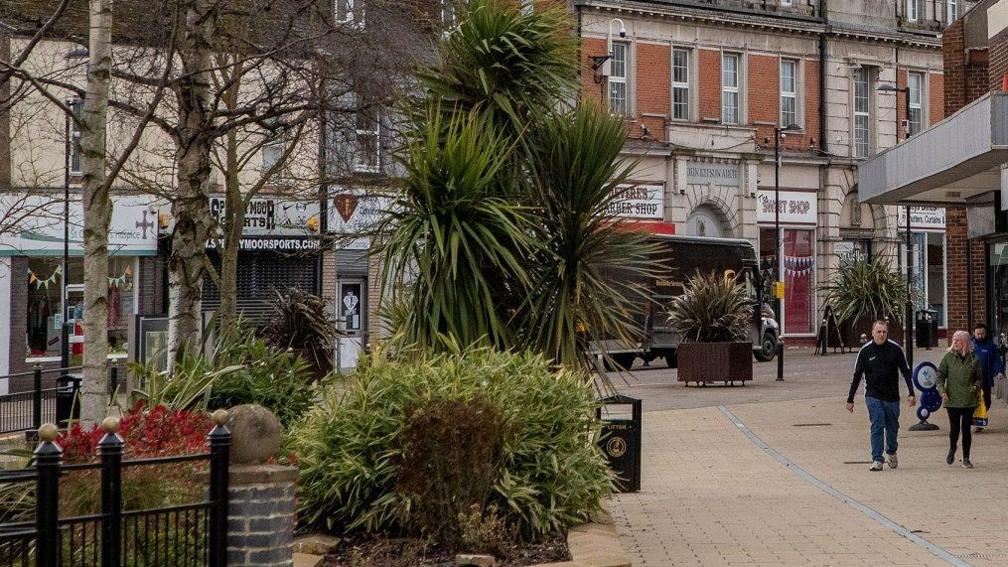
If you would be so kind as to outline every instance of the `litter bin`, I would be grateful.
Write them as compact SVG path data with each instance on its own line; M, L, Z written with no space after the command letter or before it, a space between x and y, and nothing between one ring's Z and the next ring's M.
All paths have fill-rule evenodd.
M601 406L597 410L597 416L603 421L602 434L599 444L608 460L610 468L617 476L616 487L619 492L636 492L640 490L641 482L641 400L622 395L613 395L600 400Z
M916 312L915 330L915 341L917 346L928 349L938 347L938 323L935 310L920 310Z

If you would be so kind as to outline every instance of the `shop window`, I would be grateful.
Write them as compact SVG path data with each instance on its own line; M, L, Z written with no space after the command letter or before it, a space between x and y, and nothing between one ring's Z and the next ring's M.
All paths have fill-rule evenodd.
M814 300L815 274L816 269L814 231L799 229L783 229L783 261L785 292L783 309L784 313L784 332L791 335L813 333L814 311L815 307Z
M913 265L911 269L911 284L916 290L921 300L914 305L914 310L928 309L935 312L940 326L945 326L947 318L946 308L945 267L945 234L940 232L915 232L912 239ZM905 242L906 234L904 230L900 237L901 241L899 269L903 275L906 269L906 247Z
M73 325L72 335L83 337L83 297L80 291L69 291L66 312L61 311L62 267L59 258L33 258L29 260L27 320L27 357L59 357L61 348L61 323L65 320ZM109 354L125 354L127 349L128 325L134 311L134 257L110 257L109 264L107 307L107 317L109 348ZM83 266L81 258L70 258L68 284L79 286L83 281ZM79 364L83 345L77 338L71 338L71 364Z

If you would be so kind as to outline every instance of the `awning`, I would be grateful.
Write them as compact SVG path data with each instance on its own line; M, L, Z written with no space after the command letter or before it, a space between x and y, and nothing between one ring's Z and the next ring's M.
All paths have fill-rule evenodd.
M676 235L675 224L659 221L649 221L628 219L618 221L618 226L628 231L641 232L651 234Z
M1001 164L1008 163L1008 93L995 92L975 101L939 123L863 163L858 170L859 200L864 203L888 204L907 203L965 205L974 198L1001 189Z

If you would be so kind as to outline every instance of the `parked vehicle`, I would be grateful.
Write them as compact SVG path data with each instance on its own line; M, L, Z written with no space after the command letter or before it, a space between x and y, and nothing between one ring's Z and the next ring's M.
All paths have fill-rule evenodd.
M743 283L749 292L754 307L750 335L755 357L760 361L769 361L775 357L780 328L769 305L768 286L764 284L755 249L748 240L703 237L654 235L648 237L648 242L660 250L655 262L662 267L654 277L643 279L638 276L630 276L616 267L611 270L611 277L637 279L652 300L643 303L639 314L635 317L640 323L640 342L632 346L615 340L605 340L606 351L614 362L624 368L629 368L638 356L648 362L660 358L664 358L670 367L676 367L676 352L680 339L679 333L667 323L666 306L677 296L682 294L685 280L696 272L717 272Z

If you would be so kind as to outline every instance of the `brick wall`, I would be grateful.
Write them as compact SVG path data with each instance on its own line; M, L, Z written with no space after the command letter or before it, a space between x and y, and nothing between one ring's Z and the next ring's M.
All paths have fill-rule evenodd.
M929 87L928 94L928 116L929 124L933 125L941 121L945 117L943 99L944 87L944 78L942 74L936 73L930 73L928 77L928 83Z
M604 101L605 86L605 82L603 78L602 84L596 84L594 80L594 72L592 68L592 57L606 55L606 41L602 39L581 38L581 80L583 96L591 100Z
M986 268L984 244L982 240L976 240L971 243L967 240L966 208L946 208L947 264L948 329L968 329L974 322L986 322ZM968 242L972 265L973 313L972 321L968 316L969 280L966 267Z
M901 140L905 139L905 132L903 126L903 121L906 120L906 111L907 99L909 93L900 91L896 93L896 99L897 122L896 126L897 134L897 140ZM897 74L897 88L903 89L907 88L908 76L908 71L899 71Z
M27 329L29 262L27 257L10 257L11 277L11 294L10 303L11 311L9 315L10 331L9 356L9 374L15 374L25 372L29 369L25 362L27 345L26 341ZM19 384L15 387L19 389L23 386ZM12 391L16 385L12 383ZM25 383L30 383L30 378Z
M988 51L989 89L994 90L1002 90L1003 79L1008 70L1008 27L998 33L988 41Z
M990 79L987 62L988 54L986 50L976 50L966 51L964 37L964 19L959 19L943 32L943 69L944 115L949 116L960 109L988 92Z
M636 113L638 122L648 125L652 139L665 140L665 118L654 116L644 116L649 113L668 117L671 112L671 50L669 46L640 43L635 46L636 64ZM633 124L630 135L634 137L641 135L640 126Z
M791 148L793 144L802 146L794 149L806 149L811 141L818 145L821 127L820 120L820 62L805 60L804 65L804 88L805 92L804 103L804 122L806 136L801 137L795 136L789 140L785 140L785 147Z
M700 50L698 63L699 75L698 79L699 89L699 116L700 120L712 118L720 121L721 113L721 51Z
M140 257L139 298L138 310L140 315L155 315L167 313L167 307L164 303L164 291L163 287L165 267L165 259L160 256Z
M757 133L758 138L768 137L772 139L774 126L779 122L779 74L780 58L772 56L750 55L747 61L748 88L747 92L748 122L754 125L761 122L772 124L758 126Z

